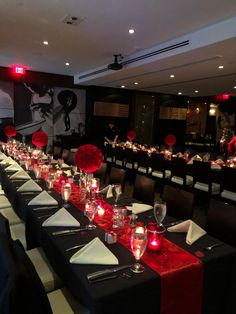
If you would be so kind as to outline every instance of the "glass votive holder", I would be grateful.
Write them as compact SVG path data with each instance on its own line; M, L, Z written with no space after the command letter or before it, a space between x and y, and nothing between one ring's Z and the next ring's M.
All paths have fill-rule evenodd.
M148 250L152 252L156 252L160 250L162 242L163 236L166 230L164 226L162 225L160 226L155 223L149 223L147 226L147 236L148 240L147 245Z
M115 207L114 209L112 221L113 221L112 228L117 228L122 229L124 228L126 213L127 213L127 209L124 207Z

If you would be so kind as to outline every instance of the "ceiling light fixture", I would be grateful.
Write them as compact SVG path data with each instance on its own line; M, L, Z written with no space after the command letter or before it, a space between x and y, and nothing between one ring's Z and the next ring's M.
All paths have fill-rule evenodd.
M182 95L182 92L178 92L178 95Z
M218 68L219 69L223 69L225 67L223 65L219 65Z
M134 34L135 33L134 29L129 29L129 34Z
M69 62L65 62L65 65L68 66L71 64Z
M121 85L121 88L125 88L125 85Z
M136 82L133 84L137 85L140 83Z
M172 74L171 73L170 78L174 78L175 76L176 75Z
M48 41L43 41L44 46L45 45L48 45L49 44Z
M236 86L232 87L235 89L236 89Z
M200 91L196 90L193 92L197 93Z

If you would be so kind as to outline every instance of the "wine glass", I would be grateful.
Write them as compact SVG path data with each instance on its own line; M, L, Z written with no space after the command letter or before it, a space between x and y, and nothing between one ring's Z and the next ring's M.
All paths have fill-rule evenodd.
M68 200L70 196L71 192L71 185L68 183L67 183L63 185L61 189L61 192L62 198L64 201L63 207L67 208L68 206L69 208Z
M167 208L166 203L162 201L157 201L159 202L155 202L154 205L153 209L154 215L156 221L159 226L163 226L162 223L162 222L164 219L166 215Z
M121 184L114 184L112 187L112 192L115 202L114 207L117 208L117 203L120 196L122 192Z
M147 243L147 234L146 229L142 227L137 227L139 228L134 229L131 234L130 245L131 243L131 250L135 258L136 262L130 268L132 272L139 273L143 272L145 268L144 267L140 262L139 262L144 253L146 249Z
M53 184L55 179L55 176L51 173L49 173L46 180L46 185L48 190L51 190L53 188Z
M40 180L41 172L41 167L39 166L35 166L34 168L34 172L36 179L35 181L39 181Z
M97 209L97 203L93 200L88 199L86 202L85 207L85 211L86 215L89 220L89 225L85 226L90 230L92 230L96 228L96 224L95 226L92 222L96 213Z

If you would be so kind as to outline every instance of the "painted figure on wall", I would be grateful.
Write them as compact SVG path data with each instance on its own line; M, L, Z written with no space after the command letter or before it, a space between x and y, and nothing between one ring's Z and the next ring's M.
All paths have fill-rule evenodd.
M8 125L9 124L13 124L14 118L14 108L13 101L10 95L2 89L0 89L0 140L6 141L6 137L4 134L3 130L4 126Z
M76 108L77 102L77 97L75 93L73 91L69 90L62 90L57 96L58 100L62 108L61 109L59 112L64 116L63 118L65 127L65 131L67 131L71 129L70 112Z

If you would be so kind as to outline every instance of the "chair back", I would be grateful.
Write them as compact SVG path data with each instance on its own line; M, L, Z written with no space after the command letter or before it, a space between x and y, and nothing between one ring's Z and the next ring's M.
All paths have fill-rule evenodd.
M210 205L208 211L206 223L206 227L205 228L208 233L217 238L227 243L236 247L236 206L219 201L220 200L211 199Z
M165 185L163 191L162 198L167 204L167 214L170 216L183 220L192 219L193 214L194 194L190 192L169 185Z
M211 176L211 164L210 162L206 162L195 160L193 162L193 175L194 183L197 182L201 182L207 184L211 184L212 177Z
M222 181L221 190L226 190L231 192L236 193L236 182L235 184L236 176L236 168L227 167L223 167L222 170Z
M57 146L53 146L53 155L54 159L62 158L62 147Z
M184 179L185 182L186 174L186 163L185 159L177 157L172 157L171 162L171 176L176 176Z
M67 164L68 160L70 151L67 149L63 149L62 152L62 158Z
M151 159L146 151L139 150L137 153L137 158L138 168L141 167L142 167L146 169L146 173L148 173L148 169L151 165Z
M158 171L163 172L165 171L166 163L165 159L164 154L160 153L152 153L151 156L151 165L152 171Z
M116 146L114 150L114 159L115 163L121 166L124 166L125 160L125 152L124 148L120 146Z
M10 237L11 237L9 223L8 219L6 218L0 213L0 233L4 233L8 235Z
M143 203L153 205L154 201L155 191L155 180L152 179L144 175L141 175L137 174L135 180L134 188L133 193L133 198L143 202Z
M114 149L112 145L113 144L106 144L104 148L104 157L107 162L113 162L114 156Z
M126 170L120 168L114 167L112 167L109 175L108 182L110 184L117 184L115 183L121 184L122 190L122 192L124 192L125 184L126 174Z
M107 168L107 163L105 163L103 162L98 170L94 172L94 176L95 178L99 178L101 183L104 183L106 178Z
M33 265L28 257L19 241L14 241L5 234L0 234L0 304L1 314L16 314L20 313L29 314L35 313L36 314L53 314L46 293L42 284Z

